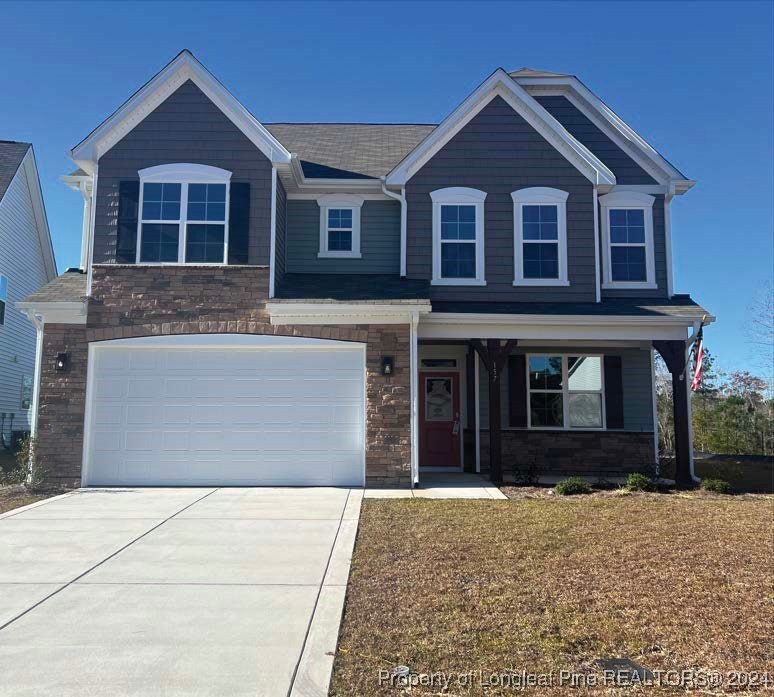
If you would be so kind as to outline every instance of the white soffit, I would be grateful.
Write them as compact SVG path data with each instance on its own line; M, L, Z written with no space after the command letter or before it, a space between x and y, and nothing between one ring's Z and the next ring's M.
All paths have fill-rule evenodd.
M520 115L594 184L613 186L617 183L612 171L587 148L570 135L568 131L523 88L502 69L498 69L486 80L386 176L386 185L402 186L496 96L500 96Z
M86 171L93 172L93 164L183 84L190 79L256 146L261 152L275 164L290 163L290 153L187 49L178 55L80 143L70 151L71 158Z

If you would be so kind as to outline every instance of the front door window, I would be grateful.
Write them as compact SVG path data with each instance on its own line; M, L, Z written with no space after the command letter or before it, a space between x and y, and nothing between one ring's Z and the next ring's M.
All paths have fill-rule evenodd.
M453 408L452 379L448 377L441 377L439 378L426 378L425 385L425 417L426 421L443 422L453 421Z

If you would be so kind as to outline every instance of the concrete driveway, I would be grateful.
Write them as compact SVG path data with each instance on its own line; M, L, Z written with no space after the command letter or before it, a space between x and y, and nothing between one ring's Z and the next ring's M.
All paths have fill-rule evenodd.
M0 516L0 695L76 697L175 696L306 696L327 694L363 490L328 488L271 488L117 489L81 490Z

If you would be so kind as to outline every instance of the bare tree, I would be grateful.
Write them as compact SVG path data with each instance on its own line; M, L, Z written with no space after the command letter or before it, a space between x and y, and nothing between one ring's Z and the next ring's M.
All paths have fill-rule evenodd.
M774 385L774 291L771 281L767 281L757 291L748 309L747 340L753 351L756 361L765 372L769 380L770 388Z

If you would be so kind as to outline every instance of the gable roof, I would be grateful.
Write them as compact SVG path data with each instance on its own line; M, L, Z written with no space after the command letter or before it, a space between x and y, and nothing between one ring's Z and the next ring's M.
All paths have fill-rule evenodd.
M272 162L286 164L290 162L290 152L187 50L183 50L167 65L136 92L119 108L70 151L70 155L80 168L91 173L97 160L187 80L191 80Z
M378 178L385 175L422 141L437 126L425 124L296 123L270 123L264 125L286 148L299 157L305 178Z
M572 164L594 184L613 185L617 182L614 173L586 147L579 142L545 109L534 99L511 77L502 68L498 68L435 129L386 176L387 185L403 185L439 150L496 96L500 96Z
M673 186L678 194L684 193L694 185L695 181L689 179L663 156L574 75L567 75L522 69L508 74L532 95L562 94L648 173L661 183Z
M30 148L32 144L20 142L0 140L0 201L3 198L11 182L15 176L27 152Z
M16 176L23 173L30 198L34 220L38 235L44 268L48 279L56 277L56 265L43 197L33 149L31 143L21 143L13 141L0 141L0 204Z

